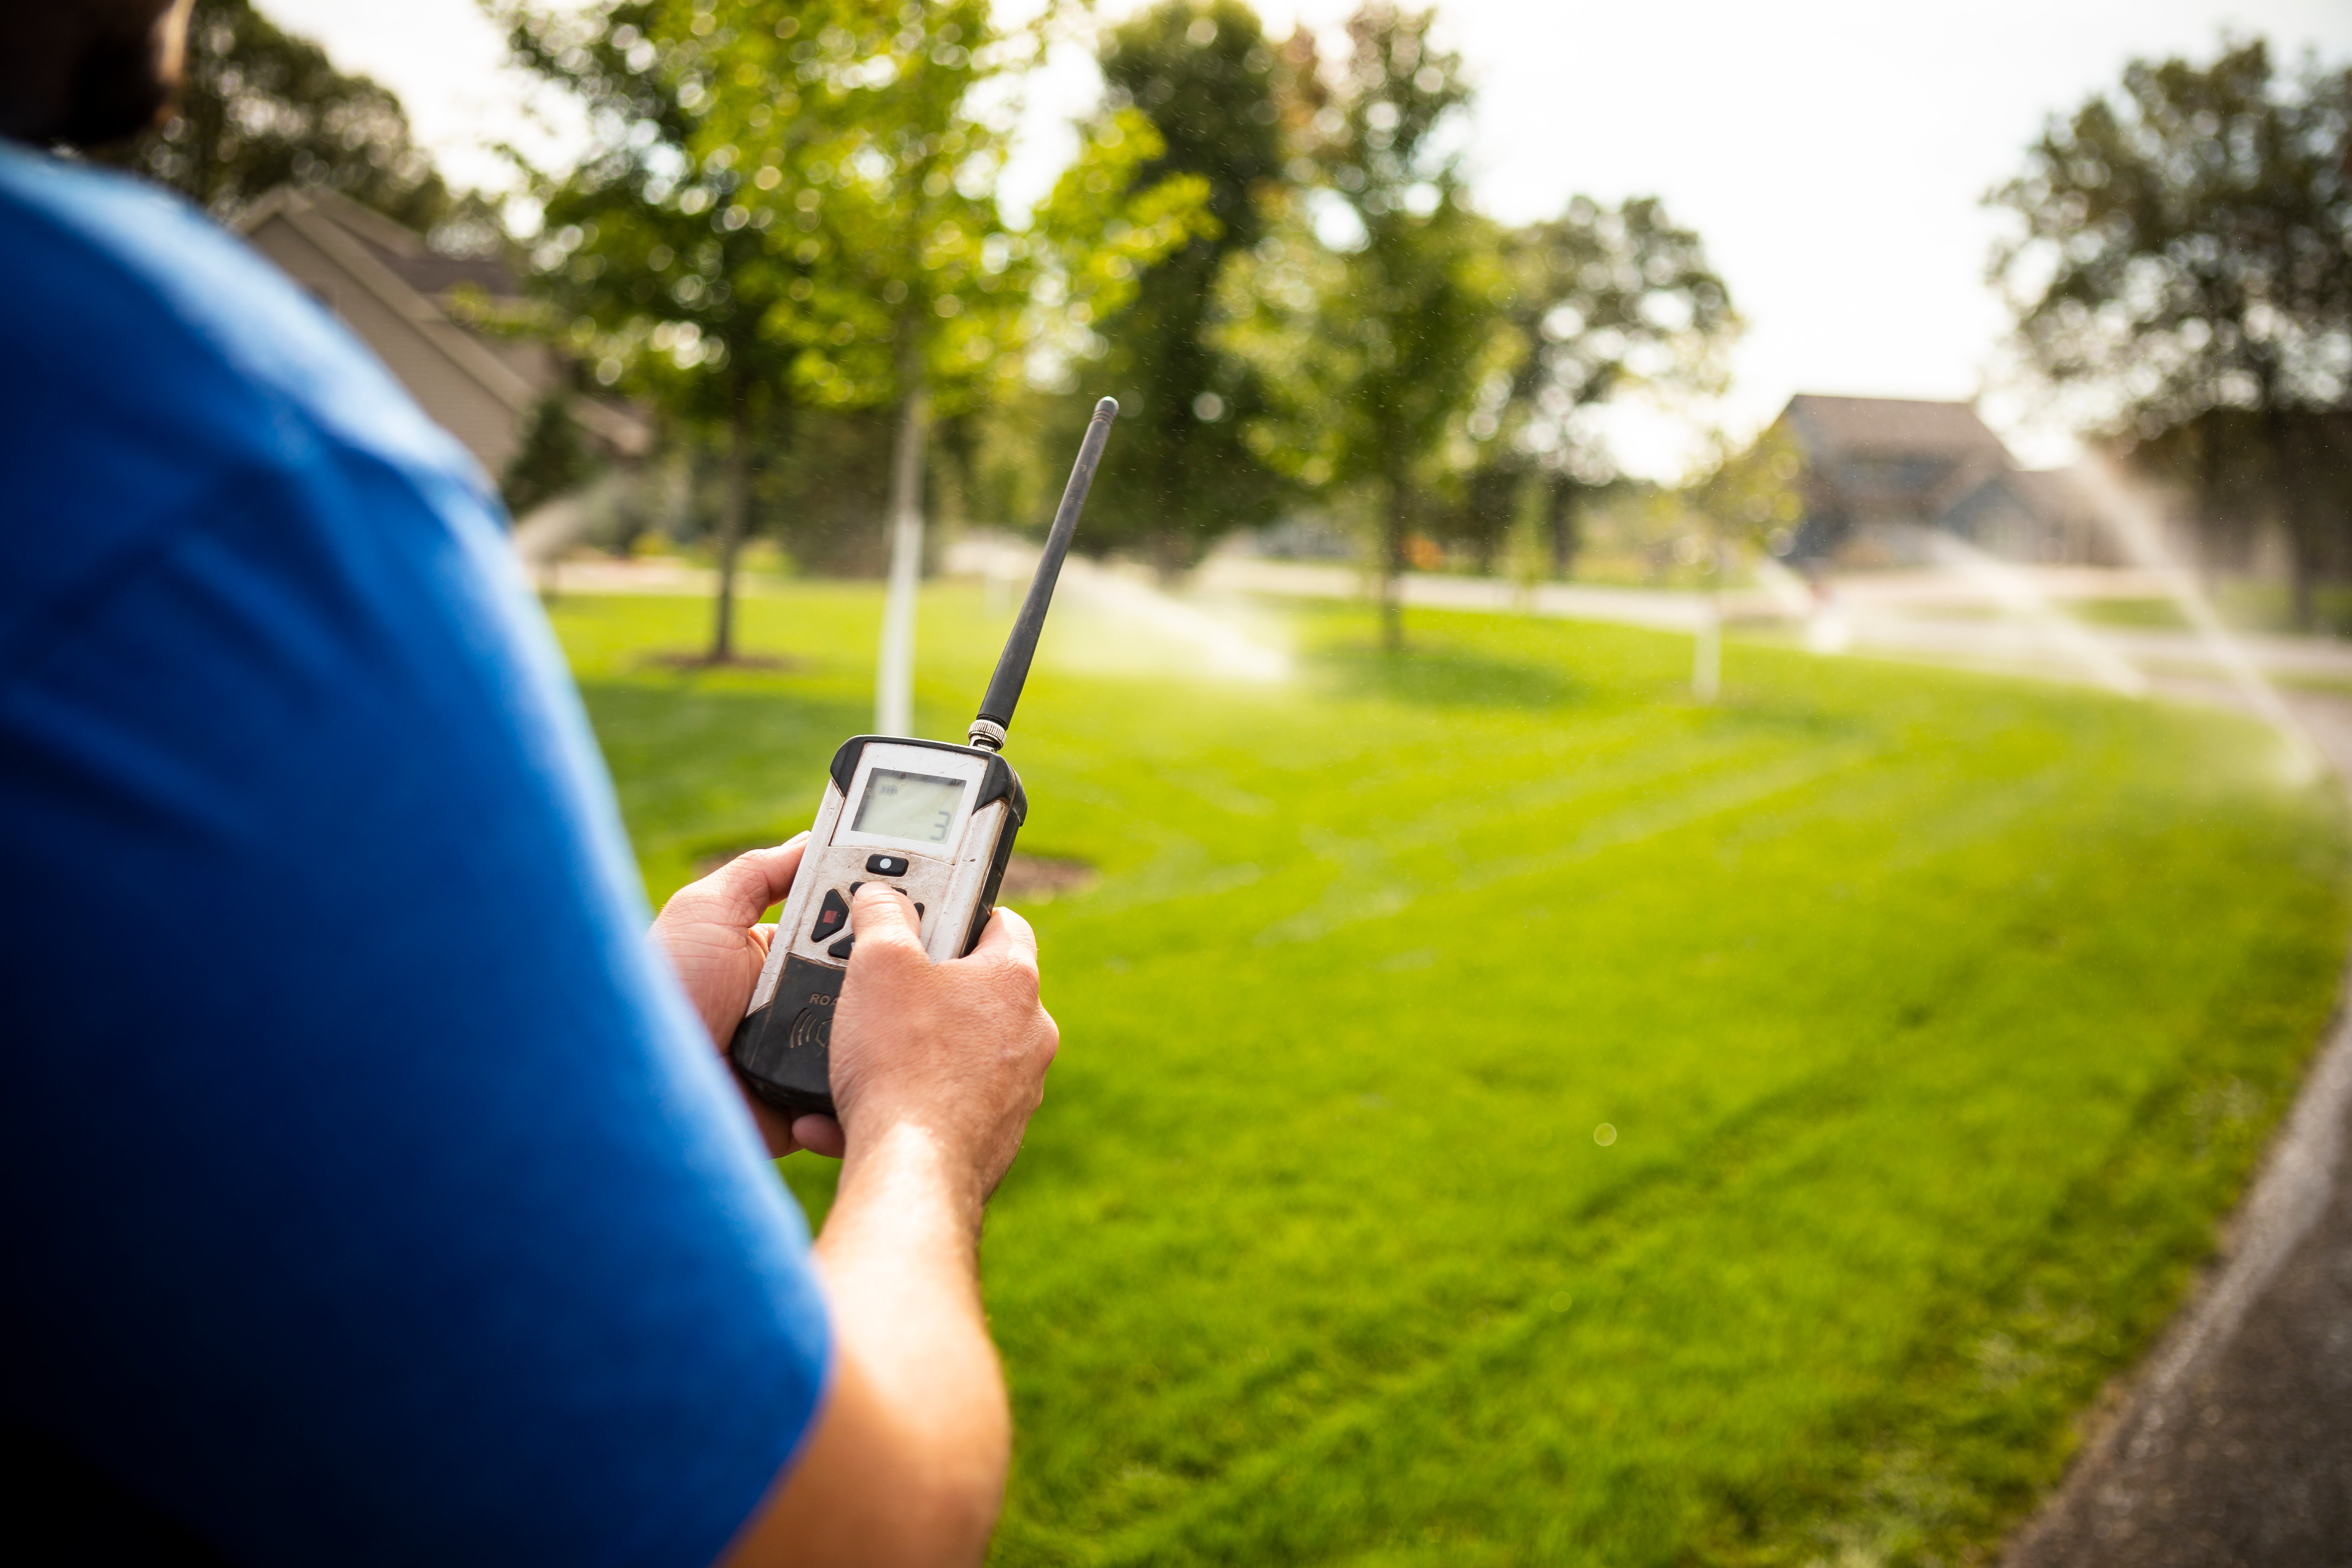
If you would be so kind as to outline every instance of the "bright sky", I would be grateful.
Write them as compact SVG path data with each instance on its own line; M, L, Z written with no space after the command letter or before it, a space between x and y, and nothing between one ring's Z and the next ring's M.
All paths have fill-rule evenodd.
M2336 66L2352 61L2352 5L2341 0L1974 0L1965 6L1867 0L1440 0L1439 9L1480 90L1471 168L1480 201L1512 222L1551 215L1578 191L1608 200L1652 193L1702 236L1750 328L1735 358L1734 392L1711 416L1742 431L1764 422L1793 391L1961 398L1990 391L1985 410L2030 463L2064 458L2065 433L2039 427L1990 381L2006 319L1981 276L1999 222L1979 197L2011 173L2045 117L2114 82L2134 55L2211 55L2222 32L2264 35L2286 61L2311 47ZM469 0L257 0L280 24L320 40L340 66L371 74L400 93L422 138L460 182L495 176L486 143L528 135L497 37ZM1024 150L1007 195L1030 200L1070 153L1067 119L1088 109L1100 84L1081 45L1064 47L1031 91ZM1673 468L1688 433L1679 424L1633 420L1620 433L1627 465L1654 473ZM1352 0L1258 0L1271 33L1335 26ZM1133 0L1098 0L1104 16L1125 16Z

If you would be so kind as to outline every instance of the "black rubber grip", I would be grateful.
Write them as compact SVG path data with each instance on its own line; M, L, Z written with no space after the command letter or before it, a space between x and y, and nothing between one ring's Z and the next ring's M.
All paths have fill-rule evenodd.
M730 1055L739 1072L762 1100L797 1113L834 1114L829 1069L830 1032L845 971L789 954L771 1004L747 1014L730 1042Z

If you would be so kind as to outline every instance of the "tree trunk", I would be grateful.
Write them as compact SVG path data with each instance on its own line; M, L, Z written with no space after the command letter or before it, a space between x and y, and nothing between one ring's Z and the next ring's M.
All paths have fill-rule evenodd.
M1407 566L1410 513L1410 493L1405 481L1397 476L1388 478L1381 557L1383 568L1380 601L1381 647L1386 653L1402 652L1404 640L1401 597L1402 576Z
M1570 574L1580 543L1576 506L1576 481L1563 474L1556 474L1549 479L1547 507L1553 577L1564 580Z
M748 509L748 466L751 434L748 388L740 374L731 378L730 402L730 447L726 461L724 499L718 543L718 581L712 639L707 661L715 665L731 662L735 656L734 616L737 568Z
M2316 580L2321 564L2318 531L2303 500L2305 487L2293 434L2285 412L2278 407L2266 381L2263 422L2273 498L2287 537L2290 577L2290 615L2294 629L2305 635L2317 630Z
M1144 538L1145 554L1160 586L1166 589L1176 588L1196 562L1192 540L1173 527L1163 527L1154 530Z
M913 720L911 692L918 592L922 550L921 486L929 426L928 389L912 375L909 364L894 453L889 503L890 552L885 610L877 669L875 732L883 735L911 736Z
M2286 503L2290 545L2291 600L2291 621L2296 632L2308 635L2319 629L2315 591L2316 565L2312 558L2314 552L2299 509L2291 500Z

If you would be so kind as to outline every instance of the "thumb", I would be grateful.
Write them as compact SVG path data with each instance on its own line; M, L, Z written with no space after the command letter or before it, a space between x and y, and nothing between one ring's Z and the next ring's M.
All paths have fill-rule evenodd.
M1038 966L1037 939L1033 926L1015 910L1000 905L996 908L968 959L1005 963L1034 972Z
M669 921L706 921L737 927L751 927L769 906L782 900L790 890L810 836L804 832L779 846L745 852L696 882L677 890L661 911Z
M873 948L901 948L919 954L922 952L919 918L908 897L881 883L868 882L859 888L852 900L850 923L856 939L856 951L862 952Z

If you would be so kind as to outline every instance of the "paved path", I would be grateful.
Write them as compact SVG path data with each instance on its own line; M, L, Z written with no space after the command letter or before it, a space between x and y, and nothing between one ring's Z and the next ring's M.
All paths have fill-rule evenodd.
M2000 567L1991 583L1961 572L1855 574L1833 579L1831 622L1808 630L1829 633L1832 647L1972 665L2104 684L2097 659L2118 657L2156 673L2213 671L2213 647L2191 631L2075 624L2050 608L2097 598L2152 599L2166 596L2165 580L2152 574L2082 568ZM1517 613L1601 621L1686 633L1697 630L1712 611L1705 595L1686 591L1546 583L1523 586L1502 579L1410 573L1400 580L1400 596L1406 605ZM1353 598L1366 594L1366 578L1354 567L1227 555L1212 557L1194 573L1191 585L1204 592L1313 598ZM2332 639L2240 634L2234 640L2253 665L2272 676L2352 682L2352 643ZM1719 608L1734 620L1805 621L1816 608L1803 584L1783 571L1771 583L1725 594Z
M2140 1372L2116 1419L2078 1461L2059 1492L2010 1547L2005 1568L2352 1568L2352 1016L2339 1018L2254 1186L2232 1224L2226 1258ZM2293 706L2340 774L2352 781L2352 702L2298 697Z

